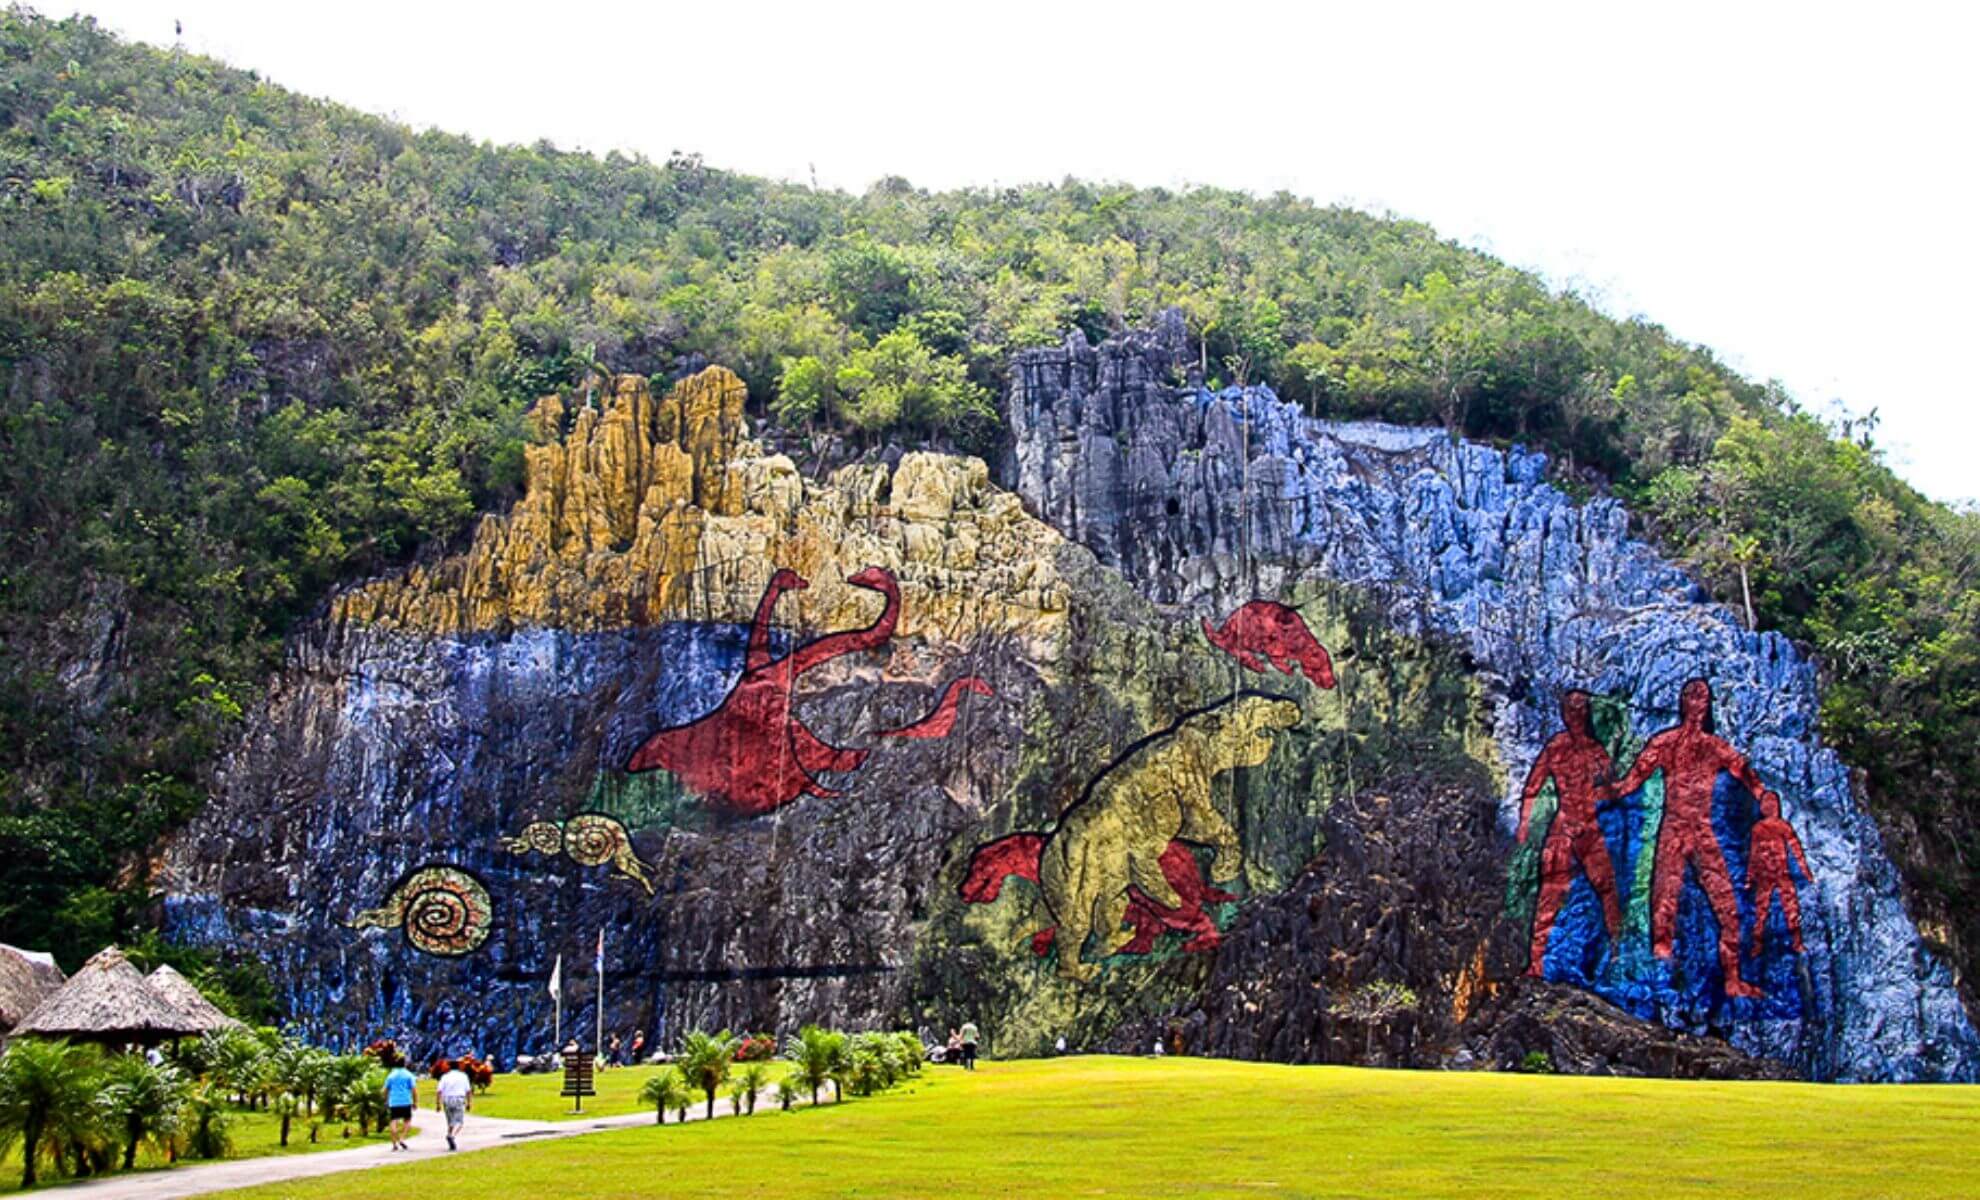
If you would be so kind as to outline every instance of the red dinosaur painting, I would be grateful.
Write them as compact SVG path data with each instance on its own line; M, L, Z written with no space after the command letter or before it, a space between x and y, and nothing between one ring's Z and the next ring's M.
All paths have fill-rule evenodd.
M1164 933L1175 931L1194 935L1181 948L1188 953L1214 950L1222 936L1203 906L1236 900L1237 896L1204 882L1197 860L1187 843L1172 840L1158 860L1163 874L1182 901L1180 907L1166 909L1137 888L1133 892L1125 917L1135 936L1117 952L1124 954L1146 954ZM960 893L966 903L988 903L996 900L1006 879L1015 878L1038 884L1040 862L1049 834L1028 832L1013 834L981 846L973 854ZM1043 957L1055 943L1056 927L1049 927L1031 935L1032 953Z
M1201 623L1208 642L1230 654L1249 671L1264 673L1268 664L1291 676L1297 667L1311 683L1323 689L1332 689L1336 682L1330 656L1297 610L1271 600L1253 600L1240 607L1218 628L1205 619Z
M782 594L807 588L809 582L790 569L778 569L764 592L752 622L742 675L716 708L693 721L653 733L628 759L625 770L635 772L664 768L712 805L742 817L766 814L804 795L827 798L841 794L819 782L818 775L857 771L870 751L832 745L808 729L792 710L797 679L807 671L840 656L878 648L890 640L899 620L901 601L896 577L882 568L870 566L847 578L849 584L879 593L885 601L881 615L867 628L829 634L778 658L771 649L771 617ZM951 683L941 704L930 716L901 729L882 731L881 736L929 738L946 736L954 726L957 706L964 690L990 695L989 686L971 675Z

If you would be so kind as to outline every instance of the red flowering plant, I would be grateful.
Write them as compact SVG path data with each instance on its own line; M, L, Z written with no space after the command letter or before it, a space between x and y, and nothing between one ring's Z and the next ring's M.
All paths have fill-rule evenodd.
M738 1045L734 1058L737 1062L750 1062L767 1061L775 1056L777 1048L775 1036L768 1034L754 1034L745 1036Z
M361 1053L364 1057L369 1058L386 1067L396 1066L403 1060L395 1041L391 1039L378 1039L366 1046Z
M486 1091L492 1084L495 1072L493 1063L478 1059L472 1053L459 1056L451 1060L443 1058L436 1060L431 1069L433 1077L438 1079L450 1069L458 1069L467 1075L472 1086L478 1091Z

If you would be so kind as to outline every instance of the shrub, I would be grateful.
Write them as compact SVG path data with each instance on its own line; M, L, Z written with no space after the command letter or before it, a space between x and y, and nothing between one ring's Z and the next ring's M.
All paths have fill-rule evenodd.
M217 1085L208 1081L191 1090L186 1100L184 1124L187 1151L193 1158L216 1159L226 1156L232 1144L229 1129L231 1115L227 1108L224 1094Z
M664 1123L664 1112L670 1108L676 1112L678 1121L685 1122L687 1106L693 1101L694 1089L678 1070L669 1068L647 1079L639 1095L641 1102L654 1106L656 1123Z
M37 1162L43 1151L55 1157L63 1133L90 1114L91 1098L96 1090L94 1071L96 1059L87 1049L63 1042L25 1038L17 1040L0 1059L0 1155L20 1140L23 1154L23 1187L32 1187L37 1181Z
M370 1058L388 1069L398 1066L403 1060L403 1056L395 1041L391 1039L378 1039L366 1046L362 1052L363 1056Z

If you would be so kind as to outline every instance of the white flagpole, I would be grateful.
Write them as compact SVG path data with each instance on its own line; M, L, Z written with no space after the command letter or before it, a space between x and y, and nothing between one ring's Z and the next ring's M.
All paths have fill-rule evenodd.
M561 1053L562 1048L561 1033L561 954L558 954L549 985L553 996L553 1039L551 1053Z
M598 984L597 1011L595 1041L595 1055L602 1061L604 1050L603 1035L604 997L604 957L605 935L601 925L598 937L596 968Z

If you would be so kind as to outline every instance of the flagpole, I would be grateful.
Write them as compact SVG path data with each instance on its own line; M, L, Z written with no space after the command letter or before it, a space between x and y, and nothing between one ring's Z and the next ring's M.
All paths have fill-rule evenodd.
M551 989L553 996L553 1039L551 1053L561 1053L562 1048L561 1033L561 955L559 954L556 961L551 979Z
M599 932L596 966L598 988L595 1042L595 1053L601 1060L604 1052L603 1034L604 996L604 953L605 937L602 925Z

